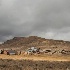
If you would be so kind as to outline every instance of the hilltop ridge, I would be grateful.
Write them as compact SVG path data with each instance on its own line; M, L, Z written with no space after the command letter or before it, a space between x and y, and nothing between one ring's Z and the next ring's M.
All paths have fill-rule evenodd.
M8 40L2 44L1 43L0 48L14 48L16 50L24 50L28 48L34 46L32 47L37 47L43 49L50 49L54 50L52 49L56 50L54 49L60 50L65 49L70 50L70 42L68 41L59 40L47 39L35 36L31 36L27 37L15 37L12 39Z

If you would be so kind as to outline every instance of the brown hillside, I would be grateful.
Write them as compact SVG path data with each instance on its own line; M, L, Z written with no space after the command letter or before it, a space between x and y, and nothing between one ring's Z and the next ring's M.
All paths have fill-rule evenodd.
M25 50L30 47L34 47L32 46L37 47L38 47L42 49L49 49L56 50L54 49L58 50L67 49L65 50L70 50L70 42L68 41L57 40L47 39L35 36L32 36L28 37L14 37L13 39L9 40L8 40L2 44L1 43L0 48L3 48L1 49L6 48L12 48L10 49L14 48L16 50Z

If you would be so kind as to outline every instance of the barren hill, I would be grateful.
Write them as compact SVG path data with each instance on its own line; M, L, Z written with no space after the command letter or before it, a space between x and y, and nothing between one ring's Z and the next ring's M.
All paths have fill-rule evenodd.
M7 48L11 48L12 50L12 48L16 50L25 50L30 47L37 47L43 49L47 49L58 50L67 49L65 50L70 50L70 42L68 41L59 40L47 39L35 36L32 36L28 37L14 37L13 39L9 40L8 40L2 44L1 43L0 48L4 49Z

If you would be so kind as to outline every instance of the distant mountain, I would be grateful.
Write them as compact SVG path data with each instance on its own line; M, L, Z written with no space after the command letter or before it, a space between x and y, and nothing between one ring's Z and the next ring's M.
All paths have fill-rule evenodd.
M21 50L25 50L30 47L37 47L42 49L46 49L59 50L65 49L70 50L70 42L68 41L59 40L47 39L35 36L31 36L27 37L15 37L12 39L8 40L2 44L0 46L1 49L7 49L11 48L9 49Z

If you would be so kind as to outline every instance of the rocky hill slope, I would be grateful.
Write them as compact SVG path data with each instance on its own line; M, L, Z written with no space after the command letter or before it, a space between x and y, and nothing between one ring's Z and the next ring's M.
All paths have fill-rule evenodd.
M58 50L67 49L65 50L70 50L70 42L69 41L57 40L47 39L35 36L32 36L28 37L15 37L13 38L14 39L8 40L2 44L0 46L1 49L9 48L17 50L25 50L30 47L37 47L43 49L47 49Z

